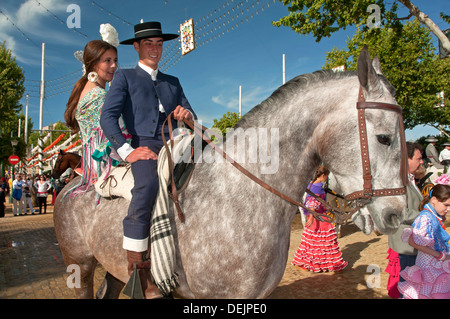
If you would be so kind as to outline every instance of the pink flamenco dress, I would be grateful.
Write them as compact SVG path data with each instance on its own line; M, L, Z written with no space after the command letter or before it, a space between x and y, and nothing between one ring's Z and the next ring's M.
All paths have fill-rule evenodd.
M415 265L407 268L399 273L406 281L398 283L398 287L399 291L405 299L450 299L450 260L441 261L430 255L419 251L417 257ZM404 229L401 239L407 243L409 238L412 234L415 244L428 247L448 255L450 251L448 243L450 236L445 230L444 224L431 205L427 204L424 209L415 220L412 228Z
M347 262L343 260L337 239L335 227L332 223L318 221L314 218L310 227L305 226L304 229L301 242L295 254L292 264L313 272L327 272L343 270L347 266ZM305 200L305 206L322 214L327 213L322 204L316 199L308 195ZM323 199L325 199L326 195L322 187L323 183L316 183L309 186L311 191ZM307 215L309 215L308 211L302 210Z
M388 294L392 299L397 299L401 297L400 293L398 290L398 286L400 275L400 264L399 257L398 253L390 248L388 250L388 255L387 259L389 260L388 264L385 270L389 275L387 286Z

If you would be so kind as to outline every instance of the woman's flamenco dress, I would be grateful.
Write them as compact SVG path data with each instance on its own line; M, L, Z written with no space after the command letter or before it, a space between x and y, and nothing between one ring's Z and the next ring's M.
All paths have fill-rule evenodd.
M80 181L69 190L66 194L73 196L87 192L101 175L105 171L109 172L113 166L117 166L121 159L114 151L100 126L100 119L101 109L104 103L107 91L97 86L90 91L79 101L75 116L79 124L82 144L82 173ZM124 127L123 122L121 122L122 133L128 141L131 137ZM97 200L99 199L99 195L97 195Z
M400 298L401 296L398 290L398 286L400 275L400 263L398 253L390 248L388 250L388 255L387 259L389 260L388 264L385 270L389 275L387 286L388 294L391 298L396 299Z
M450 260L441 261L430 255L419 251L416 260L416 264L410 267L406 267L400 274L405 281L398 284L398 288L404 299L450 299ZM428 203L413 223L413 228L404 229L402 236L403 241L408 242L409 237L412 235L415 243L419 245L428 247L448 255L450 250L448 243L450 236L445 230L443 223L439 223L439 217L432 208Z
M314 218L311 226L304 228L301 242L295 254L292 264L313 272L326 272L339 271L343 269L347 266L347 262L343 260L337 239L335 227L332 223L318 221ZM325 215L326 211L321 203L308 195L305 201L306 206ZM311 191L325 200L326 195L322 188L322 183L317 183L311 185Z

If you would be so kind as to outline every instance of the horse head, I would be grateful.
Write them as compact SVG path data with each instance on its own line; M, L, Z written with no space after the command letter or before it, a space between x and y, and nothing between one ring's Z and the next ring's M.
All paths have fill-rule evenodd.
M396 104L394 96L395 92L393 88L382 74L379 61L377 57L371 60L366 46L359 56L357 67L357 76L359 83L359 101L365 101L356 105L370 106L362 110L356 110L354 99L343 102L352 104L344 109L338 108L336 116L348 118L345 122L333 123L333 116L324 124L328 131L321 137L327 142L327 146L320 149L320 157L334 174L337 184L337 191L347 195L360 193L360 196L354 196L361 208L354 218L355 223L367 234L371 232L374 226L380 232L389 234L396 231L402 220L402 213L406 207L405 187L407 182L407 163L401 110ZM344 159L344 163L334 160L336 158ZM364 137L361 132L362 127L366 133ZM360 155L366 152L366 157Z
M60 150L54 166L52 177L57 180L61 175L63 173L69 168L75 169L73 168L79 167L81 159L81 157L77 154L72 153L68 153L63 150Z

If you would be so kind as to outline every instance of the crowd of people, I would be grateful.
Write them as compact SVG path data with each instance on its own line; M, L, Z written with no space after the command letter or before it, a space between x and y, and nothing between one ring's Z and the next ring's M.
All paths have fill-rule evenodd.
M29 175L16 174L14 179L6 177L1 177L0 182L0 217L5 217L5 202L10 200L12 202L13 210L13 216L21 216L31 214L31 215L47 213L47 201L48 195L52 195L52 203L55 196L54 192L55 188L53 181L50 177L43 175L39 175L35 176Z
M444 148L438 157L434 144L438 139L430 138L426 140L429 144L426 150L419 143L407 142L407 148L409 176L409 183L406 187L407 191L407 208L404 214L404 218L397 232L388 236L388 265L385 271L389 274L387 289L390 298L419 299L450 299L450 249L449 244L450 236L445 228L446 215L450 207L450 186L447 179L439 178L428 194L423 194L417 186L420 179L416 175L420 169L424 169L424 154L430 163L447 166L450 152L450 143L443 143ZM309 212L303 209L302 213L307 217L300 244L294 256L292 264L300 269L315 272L341 271L348 265L342 258L333 224L316 220ZM323 184L327 179L329 172L325 167L321 166L316 170L314 177L308 187L312 192L322 199L326 198ZM321 214L327 213L323 205L316 199L308 195L305 200L305 206Z

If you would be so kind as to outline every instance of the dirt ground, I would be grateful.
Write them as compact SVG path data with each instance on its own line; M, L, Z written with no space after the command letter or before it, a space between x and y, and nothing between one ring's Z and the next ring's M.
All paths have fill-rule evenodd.
M338 240L344 259L349 263L345 269L336 273L314 273L302 270L291 264L294 254L300 244L303 227L298 213L294 219L292 226L289 254L285 273L279 285L268 298L273 299L389 299L386 288L389 275L384 271L387 265L387 236L383 235L378 236L373 233L367 236L362 233L355 225L351 223L342 227L340 236ZM0 220L0 299L69 299L76 298L73 289L68 288L66 282L68 274L56 241L53 225L53 207L49 205L48 214L43 215L12 217L11 205L7 203L6 216ZM104 277L105 271L100 265L95 272L95 288L99 287ZM122 294L120 298L129 298ZM445 226L450 226L449 220Z
M303 229L299 213L294 218L292 226L289 254L285 273L279 285L269 298L283 299L332 298L338 299L342 298L349 299L372 299L389 298L386 290L388 275L384 271L387 265L387 235L376 236L375 234L365 235L352 223L342 226L340 236L338 240L344 259L348 264L346 268L340 272L320 273L315 273L303 270L291 264L292 260L300 242Z
M310 298L321 299L325 298L338 299L390 299L387 292L388 275L385 271L387 264L388 237L384 235L377 236L373 232L369 235L365 235L352 223L342 226L340 236L338 240L344 259L349 263L344 270L336 273L315 273L303 270L290 264L300 243L303 229L299 213L294 218L292 226L289 256L285 273L279 285L269 297L275 299L306 299ZM447 232L450 225L450 221L446 222Z

